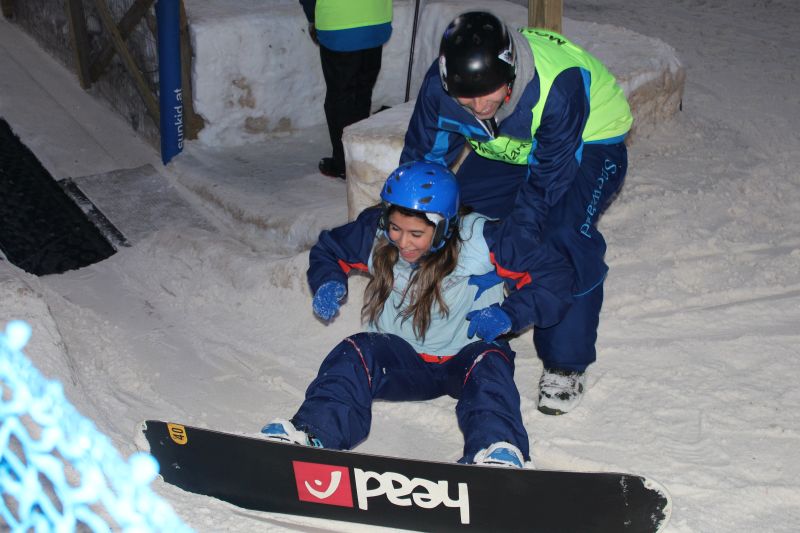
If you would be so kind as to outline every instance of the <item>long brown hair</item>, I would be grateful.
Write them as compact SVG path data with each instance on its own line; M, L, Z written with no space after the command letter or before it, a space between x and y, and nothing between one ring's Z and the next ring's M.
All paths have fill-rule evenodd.
M435 302L443 316L449 315L449 309L443 297L441 284L444 278L453 272L457 264L461 241L457 223L450 237L440 249L421 258L411 276L398 309L403 321L412 318L413 330L418 339L423 340L430 324L432 307ZM384 306L392 291L394 284L393 269L399 258L398 248L383 234L376 242L373 251L373 275L365 290L362 311L362 320L374 325L384 310ZM411 210L396 206L391 206L385 216L387 220L390 214L396 211L405 215L419 218L430 225L434 225L422 212Z

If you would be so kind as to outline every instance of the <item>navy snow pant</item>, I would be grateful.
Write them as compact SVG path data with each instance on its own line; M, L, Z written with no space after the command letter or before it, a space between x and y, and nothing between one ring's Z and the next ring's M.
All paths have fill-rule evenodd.
M297 428L305 430L319 439L325 448L350 449L367 437L370 430L373 400L400 401L421 401L448 395L458 400L456 407L457 420L465 440L463 456L458 462L470 463L477 452L496 442L505 441L518 446L527 461L529 457L529 440L522 421L519 394L513 379L515 353L506 342L486 343L478 340L466 346L444 363L430 363L423 360L409 343L394 334L360 333L345 339L331 351L322 364L317 377L308 387L305 400L292 420Z
M545 367L581 371L596 360L595 344L603 298L603 282L607 269L604 259L606 248L605 240L597 228L598 218L611 202L623 183L627 168L627 149L623 143L612 145L584 144L580 165L571 185L557 203L550 208L542 228L542 240L550 243L572 263L575 269L577 291L572 305L561 322L548 328L534 328L534 342L538 355ZM502 219L510 213L520 186L526 179L528 166L509 164L484 158L472 152L464 161L457 173L462 202L483 214Z

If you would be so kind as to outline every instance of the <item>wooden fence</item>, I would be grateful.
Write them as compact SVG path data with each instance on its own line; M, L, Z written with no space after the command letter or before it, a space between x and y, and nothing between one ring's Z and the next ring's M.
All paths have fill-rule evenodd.
M69 23L69 36L78 80L82 88L89 89L106 74L115 56L119 57L120 61L144 104L146 111L156 125L161 124L157 90L152 89L154 83L148 83L145 72L137 62L135 55L126 42L139 24L145 24L153 38L157 40L157 25L152 7L156 0L133 0L120 20L115 20L107 0L65 0L66 17ZM203 124L202 118L194 112L192 93L192 55L188 29L188 24L183 1L180 0L180 29L181 71L184 111L184 133L187 139L195 139ZM90 43L85 6L91 2L101 23L104 43L100 49L93 52ZM15 0L0 0L3 16L10 19L14 17Z
M106 0L65 0L65 6L70 32L70 41L74 57L78 79L82 88L88 89L103 76L115 56L119 58L142 100L149 115L156 125L160 124L159 116L158 95L152 90L126 41L136 27L141 23L145 23L155 38L157 34L155 18L151 10L155 0L133 0L125 13L119 20L115 20ZM192 56L184 3L180 0L180 29L182 84L184 109L184 132L187 139L195 139L203 124L202 118L195 113L192 102ZM546 28L558 32L562 32L563 0L528 0L528 26ZM92 55L84 7L87 2L92 2L101 22L106 41L100 50ZM3 17L13 18L15 0L0 0Z

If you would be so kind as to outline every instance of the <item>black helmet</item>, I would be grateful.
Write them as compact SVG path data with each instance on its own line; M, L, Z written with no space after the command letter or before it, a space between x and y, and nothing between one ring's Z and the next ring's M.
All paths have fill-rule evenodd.
M492 14L485 12L467 12L455 18L447 27L441 41L439 55L439 69L443 87L452 97L468 97L482 96L493 92L505 84L511 84L515 78L515 56L513 44L505 24Z

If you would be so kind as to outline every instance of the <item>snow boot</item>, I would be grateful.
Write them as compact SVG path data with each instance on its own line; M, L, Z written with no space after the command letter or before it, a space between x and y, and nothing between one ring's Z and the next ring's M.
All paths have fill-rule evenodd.
M337 165L334 159L326 157L321 159L318 165L319 171L324 175L330 177L346 180L346 172L344 168Z
M554 368L545 368L540 379L538 410L546 415L561 415L569 412L579 405L585 391L586 378L585 372L566 370Z
M271 422L262 428L261 432L265 439L275 441L314 447L322 448L321 442L317 439L305 432L296 428L291 421L283 419L276 419Z
M473 460L473 464L485 466L497 466L511 468L523 468L524 461L520 450L512 444L505 442L497 442L484 449L476 453Z

